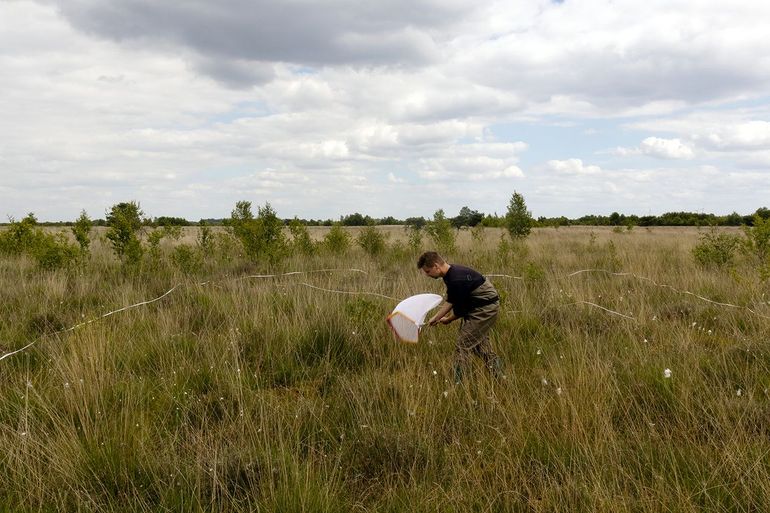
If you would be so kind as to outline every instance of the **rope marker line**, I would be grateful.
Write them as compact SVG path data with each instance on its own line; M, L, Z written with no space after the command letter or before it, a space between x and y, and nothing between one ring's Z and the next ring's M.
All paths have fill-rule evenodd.
M485 277L505 277L517 280L523 280L524 278L516 276L514 276L506 274L484 274Z
M38 339L36 339L31 342L25 346L17 350L7 353L2 356L0 356L0 361L1 361L6 358L15 354L23 351L35 344L42 337L38 337Z
M681 290L667 284L660 284L649 278L632 273L624 273L614 272L602 269L584 269L570 273L565 277L572 277L582 273L599 272L617 276L631 276L641 280L649 282L658 287L670 289L678 293L687 294L702 300L716 305L746 310L762 318L770 319L770 317L759 313L748 307L714 301L689 291ZM150 300L144 301L115 310L65 329L50 333L49 335L54 335L71 331L105 318L114 314L158 301L169 295L183 284L176 284L162 295ZM231 279L240 280L256 278L274 278L282 276L287 276L327 272L355 272L369 274L365 271L354 268L348 269L324 269L305 271L295 271L283 273L264 275L252 275ZM316 290L341 294L356 295L369 295L396 301L398 299L383 294L368 292L346 291L318 287L302 281L298 284ZM561 306L566 306L578 304L584 304L595 307L612 314L636 321L638 320L633 317L608 309L597 304L586 301L578 301L574 303L569 303ZM45 336L41 336L19 349L0 356L0 361L29 348ZM488 274L487 277L504 277L519 280L524 278L505 274ZM216 284L215 280L196 283L196 285Z
M82 326L92 323L116 313L152 303L158 301L162 299L168 295L181 285L179 283L160 296L150 300L145 301L131 305L106 313L100 316L90 320L81 323L56 333L61 333L73 330Z
M71 327L40 336L21 348L0 356L0 361L13 355L21 352L31 347L45 336L50 335L56 335L69 332L105 318L114 314L159 301L167 296L183 284L178 283L163 294L155 298L134 304L111 311L89 320L77 324ZM296 271L285 273L266 275L254 275L236 278L232 280L240 280L252 278L272 278L282 276L340 271L358 272L359 273L368 274L368 272L355 268L349 269L324 269L305 271ZM197 285L215 284L214 281L197 282ZM373 293L362 293L380 296L389 299L394 299L387 296ZM331 291L334 292L344 292L342 291ZM320 289L323 290L332 290L326 289Z
M338 294L361 295L369 295L397 301L397 299L389 296L377 293L368 292L346 291L331 289L324 288L312 285L305 282L301 282L298 284L309 288L327 292L340 293Z
M68 332L97 321L119 312L125 311L131 309L158 301L164 298L181 285L177 284L160 296L153 299L127 306L104 314L98 317L82 322L71 327L53 332L47 335L55 335ZM25 350L33 345L41 339L45 335L42 335L20 349L14 351L0 356L0 361L12 355Z
M319 273L328 272L356 272L365 274L369 274L367 272L356 268L352 268L348 269L324 269L305 271L295 271L283 273L275 274L253 275L246 276L236 279L241 280L255 278L271 278L283 276L287 276L305 274Z
M621 273L600 269L584 269L568 274L567 277L572 277L582 273L593 272L599 272L609 274L615 276L631 276L644 281L647 281L660 288L666 288L678 293L683 294L690 295L706 302L720 306L747 310L753 314L766 319L770 319L770 317L757 312L748 307L715 301L686 290L682 290L666 284L659 284L650 278L638 275L634 273Z
M635 321L637 321L637 319L633 317L611 310L594 303L586 301L579 301L570 304L584 304L592 306L598 308L607 312L613 314ZM568 306L568 304L562 306Z

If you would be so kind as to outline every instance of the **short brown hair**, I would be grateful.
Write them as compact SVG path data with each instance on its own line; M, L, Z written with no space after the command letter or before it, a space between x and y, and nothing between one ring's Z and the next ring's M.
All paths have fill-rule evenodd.
M418 269L421 269L425 267L431 267L437 264L441 264L445 263L444 259L435 251L427 251L422 254L419 258L417 264Z

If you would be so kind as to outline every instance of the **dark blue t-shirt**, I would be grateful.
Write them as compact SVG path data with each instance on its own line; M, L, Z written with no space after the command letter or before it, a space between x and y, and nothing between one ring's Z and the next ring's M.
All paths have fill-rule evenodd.
M459 317L464 317L471 308L471 292L473 291L485 282L485 277L478 272L468 267L450 263L450 267L445 276L442 278L447 288L447 302L452 304L455 315Z

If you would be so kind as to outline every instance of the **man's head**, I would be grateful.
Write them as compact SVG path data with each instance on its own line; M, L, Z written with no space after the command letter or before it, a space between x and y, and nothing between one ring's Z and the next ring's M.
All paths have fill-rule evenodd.
M449 268L449 266L441 256L436 251L429 251L422 254L418 259L417 266L423 273L432 278L437 279L444 276Z

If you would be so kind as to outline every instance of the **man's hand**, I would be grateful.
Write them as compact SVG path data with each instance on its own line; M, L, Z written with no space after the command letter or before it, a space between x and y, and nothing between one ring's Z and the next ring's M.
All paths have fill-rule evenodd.
M450 313L440 318L435 317L435 316L431 318L428 322L429 326L435 326L440 323L445 325L449 324L458 318L454 316L454 315Z
M456 320L455 316L451 314L449 314L438 321L445 325L447 325Z
M440 322L447 324L455 318L452 312L452 305L449 303L445 303L428 322L428 326L436 326ZM445 322L444 319L449 318L447 317L451 317L451 320Z

